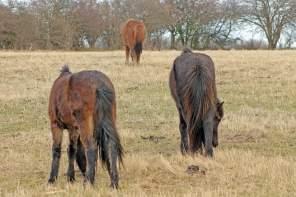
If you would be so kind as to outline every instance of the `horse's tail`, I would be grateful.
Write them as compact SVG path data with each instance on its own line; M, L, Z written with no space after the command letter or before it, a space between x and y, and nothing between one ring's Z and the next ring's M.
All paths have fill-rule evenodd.
M66 63L61 69L60 72L60 76L66 74L66 73L70 73L71 75L71 72L69 67Z
M200 131L201 131L202 121L205 117L206 113L209 111L212 106L214 106L216 94L215 84L215 79L213 73L209 70L210 68L197 62L193 67L186 77L186 80L181 90L183 98L181 98L181 102L184 108L190 119L189 124L189 144L191 151L201 146L203 135ZM186 49L182 52L184 53L192 52Z
M139 55L141 54L143 49L143 45L141 41L137 41L139 42L136 42L134 49L136 54Z
M192 50L191 49L186 47L186 48L183 49L182 54L187 53L192 53Z
M99 149L99 155L101 162L102 160L103 165L107 166L107 163L110 157L114 157L118 158L120 163L123 164L123 148L121 144L120 140L115 124L115 119L114 121L115 115L112 113L115 113L114 104L115 106L115 96L114 92L109 89L105 86L104 86L96 90L96 107L97 121L95 121L95 131L98 145Z
M143 48L143 44L145 37L145 26L143 22L142 21L138 23L135 29L135 40L136 42L134 48L135 52L137 55L138 57L142 52Z

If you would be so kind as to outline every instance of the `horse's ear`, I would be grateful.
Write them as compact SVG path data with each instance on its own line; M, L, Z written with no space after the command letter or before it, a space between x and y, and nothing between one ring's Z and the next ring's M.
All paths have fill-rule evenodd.
M224 103L224 101L218 101L217 105L218 107L222 107Z
M221 119L222 119L224 115L224 111L223 107L224 101L218 101L217 106L217 111Z

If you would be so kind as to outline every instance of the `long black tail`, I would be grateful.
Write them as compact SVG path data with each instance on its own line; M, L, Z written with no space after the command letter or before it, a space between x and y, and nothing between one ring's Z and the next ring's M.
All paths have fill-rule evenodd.
M71 73L69 66L66 64L61 68L60 73L60 75L64 75L66 73L72 74Z
M142 53L143 47L142 42L137 42L134 48L136 54L139 55Z
M98 119L95 123L95 129L97 141L99 149L99 155L101 162L102 160L103 165L107 166L108 159L111 159L110 156L115 154L118 158L120 163L123 164L122 157L123 159L123 148L121 144L119 136L117 132L114 118L115 114L113 107L115 104L115 96L114 92L108 89L108 88L104 86L99 89L97 89L96 94L97 99L96 100L96 111Z

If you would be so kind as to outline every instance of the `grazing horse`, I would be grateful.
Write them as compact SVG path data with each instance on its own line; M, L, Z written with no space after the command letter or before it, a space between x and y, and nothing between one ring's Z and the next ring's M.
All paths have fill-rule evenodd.
M218 126L224 114L223 103L217 97L215 79L215 71L214 64L210 57L204 54L194 53L189 49L184 49L181 55L175 59L170 75L169 83L172 96L176 104L179 114L180 121L179 126L181 137L181 150L182 154L188 153L194 153L199 150L202 151L202 145L204 145L205 151L205 155L212 157L213 155L213 145L215 148L218 144Z
M68 165L67 178L69 182L75 181L74 166L75 159L79 168L84 176L86 182L94 183L98 153L103 165L106 166L111 180L111 185L114 189L118 187L118 182L117 159L122 163L123 151L117 131L115 122L116 118L116 105L114 88L112 83L106 75L97 71L83 71L72 74L66 64L62 69L60 74L53 84L50 95L49 106L49 116L53 142L52 149L52 163L50 176L48 182L51 183L55 182L58 176L59 164L61 153L62 136L63 129L67 129L69 134L68 157L69 161Z
M136 20L132 19L130 19L124 23L121 28L121 32L122 40L124 44L126 52L126 63L129 63L129 56L130 54L133 62L135 59L138 64L140 61L140 56L142 52L143 42L145 38L145 26L143 22L141 21Z

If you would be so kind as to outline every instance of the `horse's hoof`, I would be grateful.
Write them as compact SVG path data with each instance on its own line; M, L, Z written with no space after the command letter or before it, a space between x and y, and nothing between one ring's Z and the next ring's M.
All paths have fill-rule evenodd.
M55 183L56 179L55 178L51 178L48 180L48 184L52 184Z
M208 158L213 158L214 156L213 152L206 152L205 156Z
M112 189L116 189L117 190L119 186L118 187L118 183L111 183L110 186Z
M71 183L75 182L75 177L68 176L67 179L68 182Z
M85 176L84 181L84 185L91 184L89 185L94 185L94 179L90 179L89 177Z

